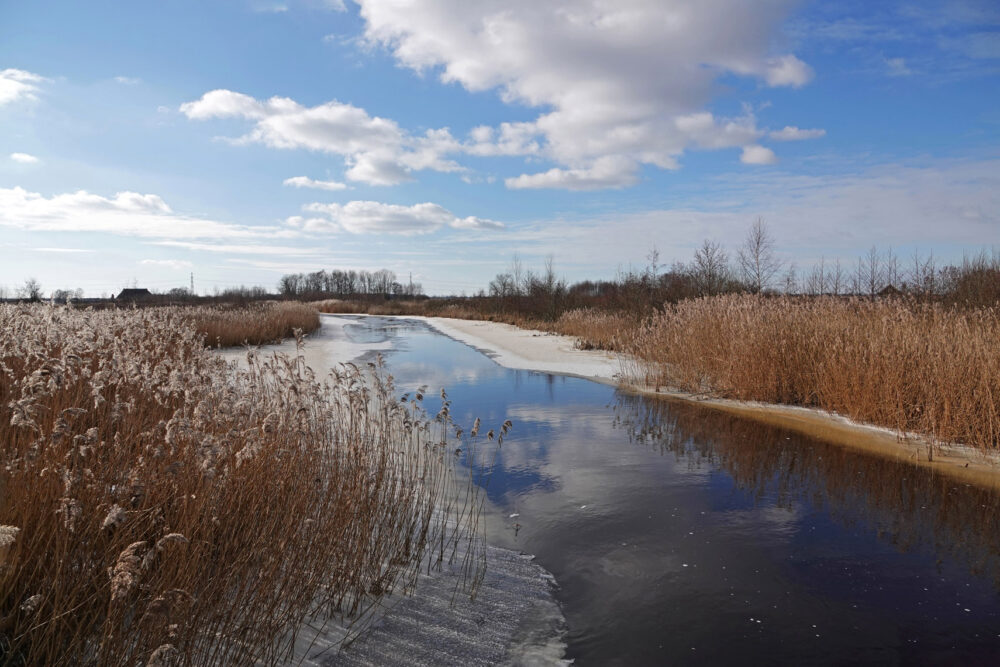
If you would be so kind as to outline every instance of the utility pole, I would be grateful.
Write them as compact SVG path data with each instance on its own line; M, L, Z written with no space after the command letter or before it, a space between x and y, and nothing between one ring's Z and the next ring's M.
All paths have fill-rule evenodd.
M194 287L193 272L191 272L190 275L190 292L191 296L194 296Z
M410 271L409 274L409 281L408 296L412 297L413 296L414 296L413 292L412 271Z

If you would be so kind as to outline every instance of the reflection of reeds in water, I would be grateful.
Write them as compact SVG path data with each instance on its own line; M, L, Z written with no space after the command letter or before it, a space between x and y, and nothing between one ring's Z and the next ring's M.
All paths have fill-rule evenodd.
M411 588L419 569L451 556L458 539L468 539L466 584L473 589L482 573L482 540L476 528L477 490L455 483L455 449L475 443L456 439L448 412L428 419L419 403L396 401L392 382L378 368L362 369L347 365L322 381L298 357L250 355L247 369L236 371L206 349L184 313L170 309L88 312L25 306L0 306L0 593L0 663L163 664L243 664L288 661L298 625L324 611L349 624L386 594Z
M911 464L869 456L746 419L684 403L620 394L615 409L615 425L626 430L631 440L660 448L661 452L718 467L730 475L739 488L759 499L769 497L782 507L802 500L824 509L843 523L859 522L872 528L903 552L923 546L966 563L973 573L991 578L1000 589L1000 493L963 484Z

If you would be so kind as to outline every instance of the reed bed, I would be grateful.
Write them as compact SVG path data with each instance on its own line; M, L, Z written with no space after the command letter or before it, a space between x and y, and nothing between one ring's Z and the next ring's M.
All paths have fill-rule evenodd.
M827 297L807 298L731 295L680 302L650 316L643 325L632 332L624 349L639 360L631 372L631 381L730 398L822 408L861 422L928 435L941 442L962 443L988 452L1000 449L1000 314L994 309L967 310L897 299L876 301Z
M583 308L569 311L561 315L555 322L548 325L548 329L557 333L577 337L577 347L584 349L618 350L631 338L631 334L641 323L641 318L629 313L618 311L607 311L591 308ZM546 327L545 323L539 323L540 327Z
M423 412L421 400L397 401L391 380L377 368L360 369L349 365L320 380L299 358L250 352L244 371L227 365L204 346L188 312L178 309L88 311L0 305L0 536L0 664L275 664L291 660L297 627L320 616L351 624L387 593L409 590L419 570L447 557L459 538L478 544L475 488L456 482L455 449L474 447L474 438L458 441L446 404L433 419ZM470 589L481 575L481 561L471 557L466 561Z
M257 345L275 342L292 336L296 329L309 333L319 328L320 324L317 309L305 304L296 302L266 302L237 307L216 307L204 306L187 308L182 310L192 322L196 330L205 337L206 345L224 347L242 345Z

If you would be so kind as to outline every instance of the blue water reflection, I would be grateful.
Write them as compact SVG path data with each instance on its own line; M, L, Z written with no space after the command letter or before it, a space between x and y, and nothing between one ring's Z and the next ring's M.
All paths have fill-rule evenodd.
M501 447L487 490L492 506L486 525L491 542L530 553L555 576L570 630L569 655L580 665L703 664L846 664L863 663L1000 664L1000 565L1000 502L994 493L959 484L908 465L876 459L775 428L698 407L626 395L613 388L583 380L501 368L478 351L436 333L420 322L361 317L346 330L360 340L393 342L383 354L401 394L428 385L425 404L436 411L441 387L447 389L456 423L467 426L481 417L484 432L510 418L515 426Z

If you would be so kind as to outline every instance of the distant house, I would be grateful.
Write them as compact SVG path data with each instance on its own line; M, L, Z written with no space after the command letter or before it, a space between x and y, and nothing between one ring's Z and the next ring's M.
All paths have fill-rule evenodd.
M122 290L116 298L116 301L121 301L134 302L143 301L151 299L153 295L145 288L127 288Z
M878 292L878 296L883 298L890 297L897 297L902 296L903 293L898 289L892 285L888 285Z

